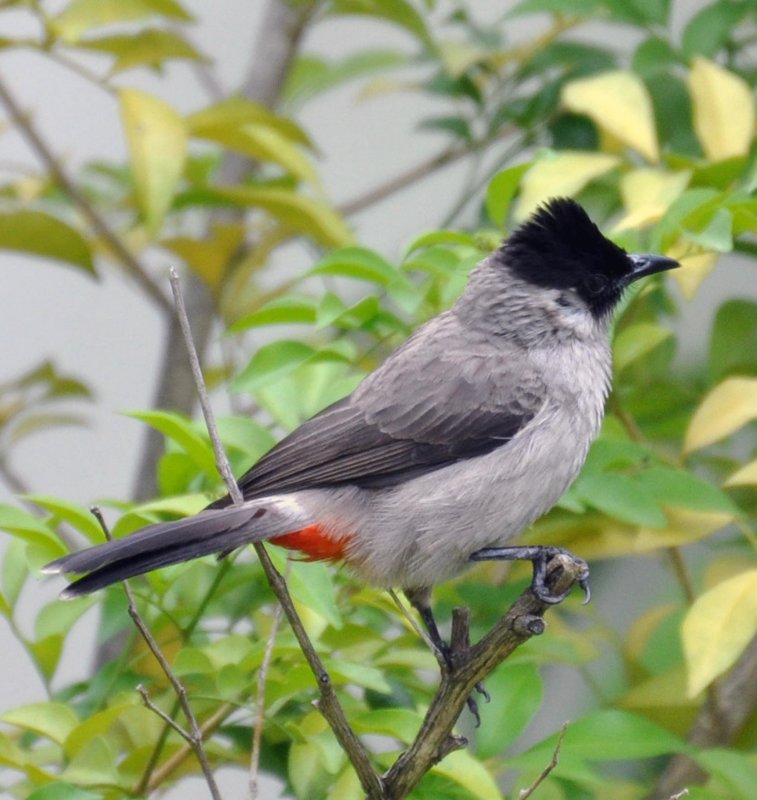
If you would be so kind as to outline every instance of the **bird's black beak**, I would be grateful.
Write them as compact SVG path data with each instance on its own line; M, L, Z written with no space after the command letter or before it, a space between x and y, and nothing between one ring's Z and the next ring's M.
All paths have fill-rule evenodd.
M633 265L633 269L628 275L626 279L626 284L629 284L643 277L671 269L676 268L680 266L679 262L671 258L665 256L650 254L629 254L628 257Z

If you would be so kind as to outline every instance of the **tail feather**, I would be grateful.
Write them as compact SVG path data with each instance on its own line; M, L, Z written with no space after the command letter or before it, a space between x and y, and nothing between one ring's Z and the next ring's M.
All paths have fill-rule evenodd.
M207 510L186 519L152 525L126 537L70 554L48 564L43 571L47 573L63 573L88 574L63 590L62 597L71 598L92 592L116 582L159 568L219 552L228 552L245 544L263 540L295 529L306 521L298 504L276 502L276 497L268 501L255 501L238 506Z

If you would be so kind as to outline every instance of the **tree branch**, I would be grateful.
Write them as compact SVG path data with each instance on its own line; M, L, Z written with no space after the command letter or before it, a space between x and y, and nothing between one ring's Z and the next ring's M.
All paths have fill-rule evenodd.
M540 635L547 627L542 615L549 607L527 589L493 628L476 644L471 647L467 646L468 620L465 609L455 609L453 620L453 634L451 643L453 668L442 672L440 687L429 708L415 740L384 776L387 796L393 800L400 800L408 795L428 771L446 755L466 744L464 739L452 735L452 729L475 686L489 674L517 648L534 635ZM558 555L550 561L546 580L552 594L559 594L565 591L582 576L582 566L567 555Z
M294 6L283 0L269 0L258 35L252 49L253 54L247 76L238 92L243 96L274 109L278 103L282 88L315 4ZM175 315L170 314L153 407L192 413L196 399L192 378L185 361L175 356L182 347L182 335ZM190 272L183 281L184 295L192 322L194 340L201 357L204 352L216 319L216 302L204 282ZM159 432L151 428L146 431L134 492L135 500L145 500L157 494L156 467L163 450L163 439ZM239 184L255 168L256 164L238 153L226 151L219 167L218 180L221 185ZM221 209L208 216L208 230L216 222L243 219L244 210Z
M715 691L709 693L687 738L690 743L703 748L730 745L748 722L757 708L757 636L730 671L718 684ZM650 800L666 800L687 785L704 783L708 774L689 756L676 755L670 760L650 796Z
M112 230L106 221L67 175L48 146L31 123L5 84L0 77L0 99L19 131L46 167L57 184L69 197L97 234L105 243L124 269L134 280L151 300L164 312L170 313L170 305L166 298L135 256L127 247L121 237Z
M260 561L267 579L287 618L303 653L315 677L321 696L317 706L330 725L336 737L353 765L364 789L369 797L378 800L385 797L381 780L371 764L367 750L351 728L336 695L330 676L312 644L298 615L284 580L271 561L262 543L256 542L253 546ZM223 477L234 505L244 504L244 499L231 471L217 428L202 374L199 361L192 339L177 273L171 269L171 286L174 296L181 329L185 337L185 344L201 405L212 444L219 472Z

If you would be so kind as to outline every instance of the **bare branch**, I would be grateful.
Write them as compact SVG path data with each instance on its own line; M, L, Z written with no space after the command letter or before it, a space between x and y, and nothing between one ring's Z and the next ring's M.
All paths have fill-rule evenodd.
M252 543L271 587L286 615L321 692L318 708L327 720L354 767L369 798L384 798L381 780L371 764L367 750L351 728L335 693L330 676L313 646L297 613L283 577L276 569L262 543ZM234 503L239 504L244 502L241 492L233 477L218 432L196 352L194 346L184 304L182 300L180 283L175 270L171 270L171 284L182 329L196 387L218 465Z
M452 735L452 730L474 687L488 675L518 647L534 635L538 635L545 630L543 615L549 607L527 589L493 628L474 646L467 648L467 625L463 614L453 627L455 637L451 669L442 672L440 687L429 708L415 740L384 776L384 785L390 798L400 800L408 795L426 773L448 753L464 745L464 740ZM558 555L549 562L546 580L552 594L561 594L581 577L583 567L566 555Z
M257 800L259 791L258 780L260 755L265 717L265 691L268 673L283 611L282 607L279 603L275 609L271 627L263 657L257 676L256 710L252 741L248 784L250 800Z
M158 287L118 234L113 231L105 220L63 170L47 143L43 140L0 77L0 99L20 132L46 167L59 187L66 193L95 231L102 239L125 270L163 312L170 312L170 304Z
M557 742L551 759L549 763L530 786L520 791L518 796L518 800L525 800L533 795L534 792L538 787L549 775L556 767L559 761L559 755L567 728L569 723L565 722L561 727Z

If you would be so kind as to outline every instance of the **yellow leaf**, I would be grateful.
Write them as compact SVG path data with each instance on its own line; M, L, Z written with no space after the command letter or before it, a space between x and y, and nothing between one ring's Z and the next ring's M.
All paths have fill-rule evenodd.
M683 647L688 669L688 693L692 698L733 665L757 631L757 569L753 569L724 581L703 594L694 602L683 621L682 630Z
M571 111L589 116L599 127L642 155L650 162L658 162L659 151L652 104L644 83L634 73L623 71L609 71L600 74L568 83L562 90L562 102Z
M227 267L231 264L233 257L237 253L244 238L244 227L240 224L212 224L209 236L203 240L189 237L178 237L162 240L160 244L178 255L184 260L194 273L204 280L211 290L217 291L225 276Z
M741 77L702 57L695 57L688 78L688 84L693 106L693 123L697 136L708 159L717 161L737 156L746 156L751 147L755 126L755 104L750 87Z
M634 686L619 699L619 705L624 708L635 709L652 709L682 707L689 707L695 705L685 690L685 674L684 667L680 665L671 670L652 677Z
M684 443L684 452L690 452L714 443L728 436L757 417L757 378L747 378L733 377L725 380L709 392L695 412L687 430Z
M148 230L154 234L159 228L170 206L184 166L187 136L183 120L171 107L154 97L138 90L122 89L120 93L121 112L131 160L139 205L144 215Z
M742 467L734 473L725 481L724 486L732 487L733 486L753 486L757 485L757 459Z
M703 539L722 528L733 520L733 515L725 512L695 511L677 507L665 507L668 523L665 528L654 528L640 527L636 532L632 551L639 553L654 551L664 547L666 548L680 546Z
M558 153L549 153L535 162L522 178L520 194L514 212L516 220L522 220L532 213L538 205L553 197L574 195L596 178L606 173L618 165L621 161L618 157L605 154L568 151L562 151Z
M620 183L621 196L627 213L616 226L617 230L632 228L639 228L658 222L667 211L673 201L679 197L688 185L691 175L690 171L671 172L654 168L638 168L622 176Z
M692 300L702 282L707 278L714 268L719 258L719 253L712 251L707 251L692 243L680 239L667 250L667 255L679 261L682 267L671 272L673 278L687 301Z

